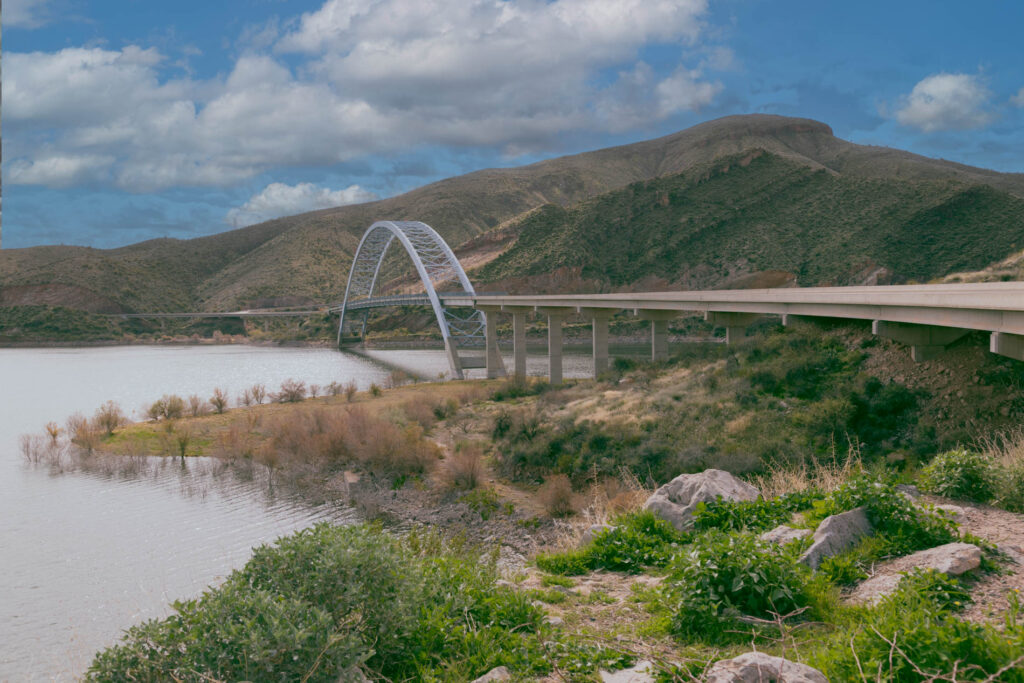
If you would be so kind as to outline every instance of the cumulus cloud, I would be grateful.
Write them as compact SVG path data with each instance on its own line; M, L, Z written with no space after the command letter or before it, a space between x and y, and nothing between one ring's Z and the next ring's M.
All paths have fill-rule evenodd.
M49 16L46 6L49 0L6 0L3 4L3 23L6 27L29 28L36 28L47 23Z
M296 185L289 185L281 183L271 183L259 193L250 198L243 206L229 210L225 219L227 223L235 227L243 227L275 218L320 209L365 202L376 199L377 195L362 188L356 184L340 190L332 190L309 183L300 183Z
M387 153L420 145L484 146L509 150L542 148L567 131L619 131L648 124L710 104L723 86L704 75L707 63L655 75L639 58L643 48L654 44L699 45L707 0L390 0L328 0L319 8L279 27L266 26L224 77L206 81L167 77L173 67L157 50L132 45L123 49L67 48L53 53L6 53L3 87L6 156L27 169L14 182L65 184L72 175L41 158L95 160L90 176L132 191L150 191L175 186L229 185L279 166L329 165L372 154ZM621 74L609 84L607 74Z
M902 124L918 128L926 132L980 128L988 124L993 118L988 108L990 93L977 75L940 73L926 77L914 86L910 94L904 98L901 108L896 111L896 118Z

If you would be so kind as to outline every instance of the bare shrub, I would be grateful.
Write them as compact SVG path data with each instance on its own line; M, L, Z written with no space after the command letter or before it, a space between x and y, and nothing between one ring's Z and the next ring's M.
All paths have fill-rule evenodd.
M538 492L538 497L548 514L553 517L567 517L575 513L572 485L567 475L561 474L556 474L547 478Z
M213 407L215 412L222 415L228 404L228 397L226 392L220 388L215 388L209 402Z
M276 395L276 400L281 403L291 403L303 401L306 397L307 390L304 382L293 379L288 379L283 382L279 391Z
M464 442L457 445L455 452L445 459L445 474L448 482L455 488L466 490L476 489L484 480L483 450L478 444Z
M434 407L427 402L421 399L417 400L414 399L403 403L401 407L404 414L407 419L420 425L424 430L428 430L434 425L436 420Z
M257 405L262 405L267 398L267 392L265 386L262 384L254 384L249 390L253 402Z
M46 424L44 428L52 446L56 446L58 443L60 435L64 430L55 422L51 421Z
M227 429L218 434L213 453L218 457L231 460L242 458L250 459L254 457L257 441L246 420L235 419L229 425Z
M253 405L255 401L254 400L250 389L246 388L239 396L237 402L238 405L244 407L249 407Z
M354 381L351 381L344 385L344 393L348 402L352 402L354 398L358 391L358 387Z
M317 398L321 390L320 385L316 384L309 384L309 396L312 398Z
M95 427L103 432L107 436L112 435L115 430L127 421L119 405L113 401L106 401L96 412L93 419Z
M22 454L26 462L34 464L41 462L44 458L47 451L45 439L41 436L24 434L19 437L19 443Z
M326 394L334 397L338 396L344 391L344 387L336 381L332 381L325 389Z
M194 394L188 397L188 413L193 417L198 417L207 413L206 402L199 396Z
M170 456L178 456L183 460L189 453L189 448L192 444L194 435L189 427L185 425L180 425L169 420L165 425L164 431L162 437L164 452Z
M88 454L92 454L100 442L100 433L92 422L79 413L77 413L68 418L66 425L66 430L69 436L71 443L77 446Z

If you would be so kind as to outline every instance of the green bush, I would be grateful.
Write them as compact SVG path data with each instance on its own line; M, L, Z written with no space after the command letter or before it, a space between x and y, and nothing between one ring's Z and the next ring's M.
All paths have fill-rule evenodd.
M831 494L829 498L815 506L815 516L822 517L847 511L862 506L866 508L867 515L873 526L875 534L884 536L889 554L901 555L959 540L958 528L949 515L938 511L924 509L898 491L893 481L862 475L852 479Z
M399 540L371 526L339 527L322 524L256 550L244 569L234 572L222 587L210 590L198 600L176 604L176 615L131 628L121 644L99 653L89 669L87 680L288 680L337 681L358 666L375 678L398 680L471 679L500 664L525 673L544 673L548 666L539 632L542 614L524 593L498 586L494 561L465 547L447 544L435 536L415 534Z
M939 454L921 472L920 483L923 490L929 493L955 499L986 502L992 499L995 493L996 473L990 461L982 454L961 448Z
M638 573L647 567L658 567L666 565L687 539L686 535L680 533L669 523L648 511L641 511L620 516L612 521L613 528L597 533L591 543L582 548L562 553L544 554L537 557L536 563L539 568L554 574L577 575L598 569Z
M1011 598L1011 614L1002 633L991 626L967 622L951 615L966 603L966 593L956 580L933 572L911 575L904 579L896 592L882 601L876 608L865 610L862 617L834 634L825 645L812 656L810 663L834 681L863 680L862 672L871 672L872 680L913 683L926 680L987 681L997 680L1003 683L1024 683L1024 670L1018 666L993 676L1020 656L1024 649L1024 629L1017 621L1018 605Z
M994 504L1011 512L1024 513L1024 462L1010 467L999 473L996 480Z
M698 531L710 529L764 531L788 522L794 512L810 508L815 502L824 499L824 494L818 491L810 490L802 492L791 493L774 499L760 499L753 501L728 501L721 498L707 503L699 503L693 515L694 529Z
M712 640L721 633L740 614L771 619L772 613L787 614L807 604L805 589L810 573L807 567L799 563L796 555L745 532L724 533L719 531L710 531L695 538L694 543L674 560L670 567L664 589L666 601L672 613L672 629L677 635Z

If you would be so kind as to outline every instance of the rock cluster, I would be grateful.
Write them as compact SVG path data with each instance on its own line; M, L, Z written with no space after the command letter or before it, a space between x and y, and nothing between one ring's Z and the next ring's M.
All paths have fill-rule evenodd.
M711 667L706 678L707 683L763 683L769 681L781 683L828 683L826 677L816 669L796 662L758 652L750 652L731 659L718 661Z
M951 576L956 576L978 568L981 560L981 550L975 545L967 543L949 543L902 557L885 566L884 571L860 584L850 596L850 601L862 604L875 604L884 597L894 592L906 573L916 569L933 570Z

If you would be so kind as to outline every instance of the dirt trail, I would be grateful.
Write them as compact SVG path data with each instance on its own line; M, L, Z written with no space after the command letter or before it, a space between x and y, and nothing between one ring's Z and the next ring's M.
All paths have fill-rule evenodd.
M1024 515L1017 514L986 506L955 503L964 509L965 513L961 523L964 530L995 544L1011 558L1002 574L986 574L972 589L973 603L963 614L964 618L974 621L987 621L997 626L1004 624L1009 604L1008 597L1014 590L1024 601Z

